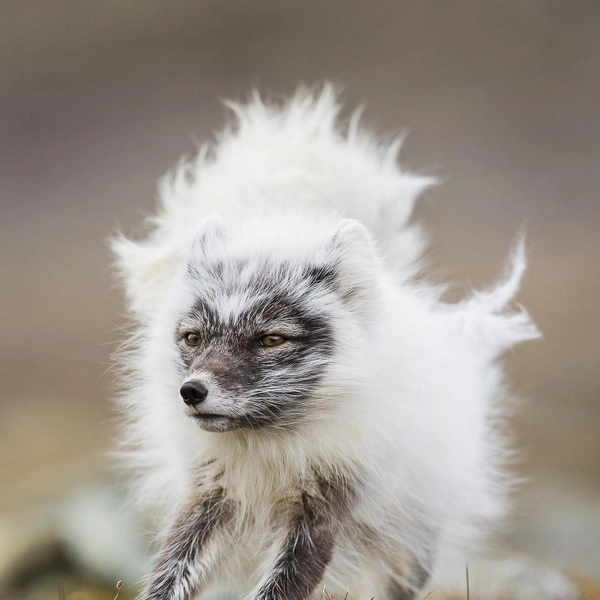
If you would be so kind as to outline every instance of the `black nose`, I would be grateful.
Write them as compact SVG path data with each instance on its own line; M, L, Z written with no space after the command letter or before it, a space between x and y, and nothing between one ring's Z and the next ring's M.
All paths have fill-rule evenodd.
M189 406L194 406L202 402L208 396L208 390L203 384L197 381L188 381L182 385L180 392L185 404Z

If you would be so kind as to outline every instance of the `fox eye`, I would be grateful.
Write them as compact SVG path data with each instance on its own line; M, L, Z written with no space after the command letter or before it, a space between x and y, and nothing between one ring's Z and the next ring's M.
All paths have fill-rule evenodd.
M184 338L185 341L188 346L197 346L200 344L201 340L200 336L198 334L194 333L187 333Z
M283 336L275 334L270 334L262 337L260 340L261 345L267 347L271 347L278 346L282 344L287 341Z

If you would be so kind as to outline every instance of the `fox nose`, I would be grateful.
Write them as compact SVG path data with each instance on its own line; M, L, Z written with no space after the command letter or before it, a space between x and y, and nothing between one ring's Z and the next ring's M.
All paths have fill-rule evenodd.
M208 390L203 384L197 381L188 381L181 386L180 393L185 404L189 406L194 406L202 402L208 396Z

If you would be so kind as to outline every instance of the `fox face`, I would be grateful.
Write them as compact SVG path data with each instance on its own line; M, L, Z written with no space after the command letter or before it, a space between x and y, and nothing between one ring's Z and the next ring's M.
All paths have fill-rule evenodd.
M291 427L318 416L317 404L323 400L320 385L341 349L336 333L341 314L347 320L362 320L368 301L362 289L370 283L361 279L362 261L353 259L370 247L369 235L363 226L351 221L316 240L316 249L309 255L292 259L276 247L285 240L281 238L259 249L248 232L230 231L222 219L208 218L186 253L185 267L181 276L188 304L179 309L173 328L173 341L177 347L177 368L181 378L180 394L186 407L184 412L204 430L219 432L238 428Z

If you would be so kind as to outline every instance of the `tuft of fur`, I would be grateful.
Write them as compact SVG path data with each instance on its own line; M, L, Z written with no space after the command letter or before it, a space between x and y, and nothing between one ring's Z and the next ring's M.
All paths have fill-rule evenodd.
M511 308L525 265L523 240L518 241L502 282L457 304L446 304L435 289L412 283L425 242L419 226L408 224L416 198L436 180L404 171L397 164L399 141L385 147L359 126L357 115L342 132L335 92L328 84L318 94L302 88L285 103L267 103L255 94L246 104L228 103L235 120L194 158L181 162L160 184L160 205L142 241L118 236L111 242L136 331L118 362L125 367L125 390L120 400L127 423L128 452L141 477L139 497L162 508L165 540L143 597L178 600L189 599L213 581L225 581L253 599L283 597L298 600L325 588L335 596L411 599L428 583L439 591L452 588L485 545L485 537L505 511L510 478L503 470L508 445L501 425L508 401L498 358L506 349L540 335L524 310ZM209 395L198 405L186 406L179 395L182 383L202 382ZM285 338L281 345L266 348L262 340L269 334ZM198 335L199 344L187 344L188 332Z

